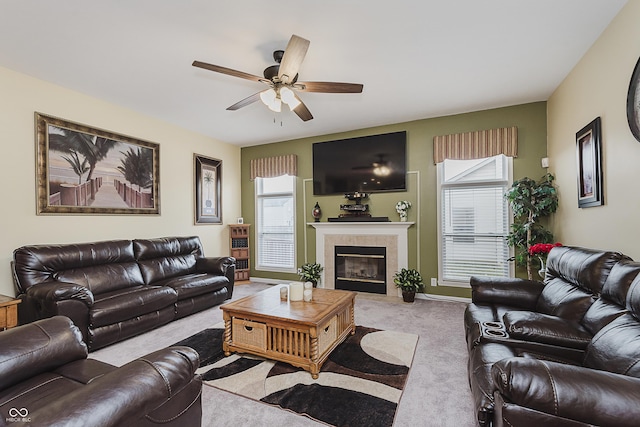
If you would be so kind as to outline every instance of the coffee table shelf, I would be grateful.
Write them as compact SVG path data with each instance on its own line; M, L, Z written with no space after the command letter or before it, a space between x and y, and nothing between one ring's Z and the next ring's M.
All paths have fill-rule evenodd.
M354 312L355 292L324 289L314 289L312 302L294 301L280 301L279 285L272 288L221 306L225 323L225 331L223 350L227 356L234 352L248 353L291 364L309 371L314 379L318 377L319 370L331 352L350 334L355 333Z

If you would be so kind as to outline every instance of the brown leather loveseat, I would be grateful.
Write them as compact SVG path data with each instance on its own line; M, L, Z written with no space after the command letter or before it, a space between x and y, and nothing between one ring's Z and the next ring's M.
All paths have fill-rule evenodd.
M464 320L469 353L468 374L480 425L503 426L636 426L640 417L640 275L640 264L619 253L571 247L557 247L550 251L544 283L520 279L472 278L472 303L467 306Z
M195 373L199 365L198 353L188 347L170 347L144 356L118 368L99 361L87 358L87 348L77 327L67 317L57 316L0 332L0 426L65 426L99 427L154 426L172 427L200 426L202 415L201 399L202 381Z
M233 295L235 259L231 257L205 258L199 237L168 237L153 239L119 240L77 244L24 246L14 251L13 267L18 296L22 301L18 310L20 324L58 315L68 316L81 331L83 339L91 351L147 331L172 321L221 303Z

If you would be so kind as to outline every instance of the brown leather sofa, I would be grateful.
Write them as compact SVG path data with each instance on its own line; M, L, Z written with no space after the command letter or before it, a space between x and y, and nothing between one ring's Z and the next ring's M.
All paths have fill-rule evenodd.
M556 247L549 253L545 282L516 279L472 278L472 303L467 306L464 319L469 356L468 365L469 381L481 425L504 426L586 426L590 425L609 426L637 425L640 415L640 274L640 264L619 253L568 247Z
M167 237L154 239L119 240L77 244L24 246L15 250L12 264L18 296L22 301L18 309L20 324L58 315L68 316L80 330L89 352L147 331L172 321L221 303L233 295L235 259L231 257L205 258L199 237Z
M199 365L198 353L188 347L170 347L144 356L118 368L96 360L87 359L88 352L79 330L67 317L57 316L0 332L0 425L23 426L65 426L100 427L153 426L173 427L200 426L202 415L201 399L202 381L195 373Z

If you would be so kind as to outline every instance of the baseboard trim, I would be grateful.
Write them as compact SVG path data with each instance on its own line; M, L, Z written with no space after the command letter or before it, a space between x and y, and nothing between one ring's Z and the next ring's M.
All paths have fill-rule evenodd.
M442 295L429 294L421 293L416 293L416 298L421 299L434 300L456 302L471 303L471 298ZM251 276L250 281L254 282L277 285L282 284L287 284L293 281L287 280L255 277Z
M250 279L251 282L255 282L267 284L272 284L276 285L281 284L286 284L291 283L297 281L266 278L255 277L251 276Z
M466 297L460 297L443 295L427 294L421 293L417 293L415 298L426 299L444 301L456 302L471 303L471 299Z

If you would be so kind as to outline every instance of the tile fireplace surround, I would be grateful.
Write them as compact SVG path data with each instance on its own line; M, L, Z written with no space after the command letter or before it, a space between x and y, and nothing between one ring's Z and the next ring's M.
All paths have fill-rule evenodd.
M393 282L395 272L408 266L408 229L415 222L315 222L307 224L316 229L316 262L324 267L321 279L321 286L330 289L335 289L335 246L370 246L386 248L386 295L398 297L399 293Z

